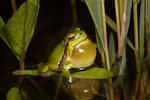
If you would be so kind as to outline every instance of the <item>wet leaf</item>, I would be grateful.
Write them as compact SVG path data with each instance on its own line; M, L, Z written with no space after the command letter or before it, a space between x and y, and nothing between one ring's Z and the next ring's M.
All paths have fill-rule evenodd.
M16 13L13 14L13 15L7 22L2 29L0 33L0 36L5 42L15 55L18 59L19 61L22 55L24 57L26 52L32 37L34 32L34 27L35 29L38 14L39 6L39 0L29 0L24 3L23 3Z
M72 73L72 76L75 77L86 79L105 79L110 77L113 76L113 73L109 71L104 68L100 68L96 67L94 68L92 68L88 70L78 72Z
M15 87L12 87L8 92L7 96L7 100L21 100L21 96L19 92L19 89Z

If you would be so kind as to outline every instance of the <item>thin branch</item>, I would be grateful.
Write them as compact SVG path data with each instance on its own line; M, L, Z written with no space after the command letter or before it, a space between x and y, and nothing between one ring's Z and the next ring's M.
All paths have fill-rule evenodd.
M17 10L16 4L16 0L11 0L11 3L13 12L14 14Z

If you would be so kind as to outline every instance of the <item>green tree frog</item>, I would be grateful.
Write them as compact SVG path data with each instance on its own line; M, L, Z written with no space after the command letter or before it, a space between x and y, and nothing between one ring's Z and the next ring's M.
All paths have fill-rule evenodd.
M67 71L71 68L84 68L89 66L93 64L96 57L96 49L95 45L92 41L87 38L87 34L82 30L79 29L81 28L76 28L73 32L67 35L66 38L53 49L48 59L48 62L45 64L40 64L40 71L42 72L46 72L50 70L52 70L56 71L61 69L65 69L62 71Z

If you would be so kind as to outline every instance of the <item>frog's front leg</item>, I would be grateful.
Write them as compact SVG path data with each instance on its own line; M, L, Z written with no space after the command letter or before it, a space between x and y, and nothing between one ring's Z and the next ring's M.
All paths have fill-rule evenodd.
M71 74L69 70L70 70L72 66L72 63L68 58L64 63L62 67L62 75L66 77L67 79L68 77L68 80L71 84L72 80Z

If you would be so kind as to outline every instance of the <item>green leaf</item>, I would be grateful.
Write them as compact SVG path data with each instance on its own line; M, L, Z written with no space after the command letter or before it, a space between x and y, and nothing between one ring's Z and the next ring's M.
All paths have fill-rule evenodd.
M72 73L72 76L75 77L86 79L105 79L110 77L113 76L113 73L109 71L104 68L100 68L96 67L94 68L92 68L88 70L78 72Z
M16 56L18 59L19 61L22 56L25 56L26 52L30 42L33 35L36 24L38 14L39 6L39 0L29 0L24 3L23 3L16 13L13 14L13 15L7 22L2 29L3 32L0 33L0 36L5 42L12 51ZM37 4L35 3L36 1L37 3Z
M91 15L96 28L96 31L98 34L99 41L101 41L100 45L101 43L101 47L105 48L104 47L104 39L103 32L104 34L103 29L102 12L101 1L99 0L85 0L85 2L88 8Z
M129 47L134 51L135 51L135 48L129 38L126 39L128 40L126 40Z
M24 98L24 100L27 100L28 96L26 92L25 92L22 88L21 93L22 98Z
M5 24L1 16L0 17L0 30L4 25Z
M38 6L38 2L40 1L37 0L27 0L36 6Z
M19 89L15 87L12 87L8 92L7 96L7 100L21 100L21 96L19 92Z

